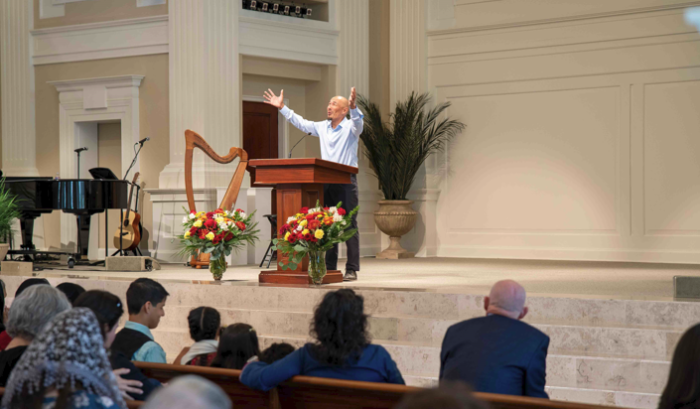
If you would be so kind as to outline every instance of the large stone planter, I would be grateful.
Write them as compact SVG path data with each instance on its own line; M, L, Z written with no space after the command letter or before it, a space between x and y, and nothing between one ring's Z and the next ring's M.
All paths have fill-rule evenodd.
M9 244L5 243L0 243L0 261L4 260L9 250Z
M391 243L388 248L377 254L376 258L381 259L394 259L411 258L416 255L408 251L400 245L400 237L412 230L418 217L418 213L412 209L413 200L380 200L378 203L380 207L374 214L375 223L382 232L390 236Z

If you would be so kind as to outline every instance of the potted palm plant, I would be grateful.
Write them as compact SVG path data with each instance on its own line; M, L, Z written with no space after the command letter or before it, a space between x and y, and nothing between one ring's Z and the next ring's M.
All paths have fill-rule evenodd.
M5 177L0 180L0 260L4 260L5 257L9 249L8 239L12 233L12 223L15 219L20 217L19 207L16 202L16 198L5 186Z
M430 100L429 94L411 94L406 100L397 102L395 112L391 114L389 122L385 122L377 105L360 95L358 102L364 113L364 128L361 138L364 145L364 151L378 180L385 199L379 201L379 208L374 214L375 222L381 231L390 236L391 243L388 248L377 254L377 258L407 258L415 256L400 246L400 237L409 232L415 224L418 214L412 208L413 201L407 199L407 195L420 168L431 154L442 151L450 140L465 128L465 124L445 117L440 119L444 112L451 104L447 102L430 109L425 108Z

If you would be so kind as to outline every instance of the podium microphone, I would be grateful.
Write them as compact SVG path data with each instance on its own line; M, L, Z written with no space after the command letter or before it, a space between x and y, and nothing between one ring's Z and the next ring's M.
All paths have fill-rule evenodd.
M150 140L150 137L147 137L143 139L138 142L138 144L142 145L146 142Z
M307 136L311 135L311 133L309 132L296 143L290 150L288 156L288 158L291 158L292 156L292 152L297 145Z
M79 153L83 151L87 151L88 149L88 147L82 147L74 150L75 153Z

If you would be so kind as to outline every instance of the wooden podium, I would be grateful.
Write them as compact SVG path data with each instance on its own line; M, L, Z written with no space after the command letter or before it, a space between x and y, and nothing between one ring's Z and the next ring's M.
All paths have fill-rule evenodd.
M351 174L358 174L358 168L314 158L304 158L302 159L263 159L249 160L248 169L250 173L252 186L273 186L276 190L276 201L278 230L286 221L289 216L293 216L303 207L315 207L317 200L323 207L323 184L351 184ZM308 273L308 257L306 257L296 270L283 270L279 263L281 261L287 262L287 258L278 251L277 270L262 270L259 276L259 283L294 284L306 284L311 283ZM324 277L323 284L343 282L343 274L338 270L332 270Z

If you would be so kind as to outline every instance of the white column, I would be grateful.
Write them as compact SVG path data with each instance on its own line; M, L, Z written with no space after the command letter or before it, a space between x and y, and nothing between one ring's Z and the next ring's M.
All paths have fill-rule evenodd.
M170 120L170 162L160 175L160 188L184 188L184 173L185 130L190 129L202 135L217 153L225 155L231 147L239 147L243 144L240 135L240 100L238 34L239 26L238 19L240 2L228 0L178 0L169 2L169 28L170 42L169 46ZM198 152L195 156L193 179L195 187L219 187L228 185L235 165L218 165Z
M36 157L35 103L34 69L31 63L31 40L30 31L33 27L33 1L21 0L1 0L0 5L0 80L2 119L2 170L6 176L37 176Z
M412 92L421 93L428 91L427 82L427 44L426 27L427 9L425 0L391 0L390 29L390 106L393 111L397 101L404 101ZM419 219L414 230L401 238L404 247L416 253L418 257L433 256L437 255L436 209L439 192L437 180L437 158L430 157L417 175L411 190L408 195L408 200L414 200L413 209L419 212ZM389 244L388 236L383 235L382 242L383 247Z

